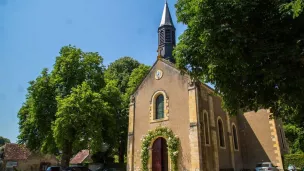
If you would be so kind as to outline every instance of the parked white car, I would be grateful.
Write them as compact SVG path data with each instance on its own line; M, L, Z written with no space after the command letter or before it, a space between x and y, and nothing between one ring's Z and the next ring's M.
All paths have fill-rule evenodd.
M289 164L288 169L288 171L297 171L295 166L291 164Z
M262 163L257 163L256 166L255 171L279 171L277 168L277 166L275 166L270 162L260 162Z

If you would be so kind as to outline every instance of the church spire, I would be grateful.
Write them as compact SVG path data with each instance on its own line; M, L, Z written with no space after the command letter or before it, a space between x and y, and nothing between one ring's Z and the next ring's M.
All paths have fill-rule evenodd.
M167 0L165 1L165 5L163 11L161 22L159 27L166 25L171 26L173 26L174 27L171 16L167 1Z
M176 44L175 39L175 29L170 12L167 1L166 0L164 7L162 16L159 28L158 29L158 47L160 54L161 57L170 61L174 63L175 62L173 56L172 57L173 48L174 48Z

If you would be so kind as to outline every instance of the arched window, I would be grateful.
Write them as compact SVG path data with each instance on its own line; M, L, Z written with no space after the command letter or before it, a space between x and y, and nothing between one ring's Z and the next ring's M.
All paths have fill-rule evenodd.
M156 100L155 111L156 111L155 114L156 114L155 119L160 119L164 118L164 96L161 94L157 96Z
M150 103L150 109L149 107L150 113L149 117L150 119L150 123L162 122L165 121L169 120L169 98L165 91L161 90L157 91L152 95L152 97Z
M232 128L233 139L234 145L234 149L236 150L240 149L239 148L238 142L237 133L236 127L233 123Z
M225 147L225 143L224 130L222 119L219 118L218 121L218 131L219 141L220 147Z
M205 144L208 145L210 144L209 128L209 124L208 113L207 112L204 112L203 115L204 128L205 140Z

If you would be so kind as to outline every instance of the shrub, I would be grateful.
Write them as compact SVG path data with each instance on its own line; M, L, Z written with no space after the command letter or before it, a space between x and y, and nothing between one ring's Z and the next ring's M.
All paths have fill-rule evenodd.
M285 155L284 158L284 165L286 169L290 163L291 164L292 164L296 166L296 167L301 169L304 168L304 154L287 154L289 155Z

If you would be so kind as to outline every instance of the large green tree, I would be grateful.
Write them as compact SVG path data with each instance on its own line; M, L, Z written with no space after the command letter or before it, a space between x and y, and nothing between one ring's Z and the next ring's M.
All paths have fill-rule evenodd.
M4 145L6 143L10 143L10 140L1 136L0 137L0 147Z
M115 113L117 125L116 123L116 129L117 131L115 135L117 135L116 141L118 149L119 162L123 164L126 151L127 141L128 119L129 109L128 111L129 99L130 95L137 85L138 82L144 77L147 66L144 65L135 60L130 57L122 57L115 61L109 65L105 72L105 79L107 84L112 84L112 86L117 87L120 93L116 100L116 103L113 103L114 108L116 109Z
M113 113L111 105L115 99L111 97L111 92L115 91L115 87L105 86L103 59L98 53L84 52L80 49L72 46L61 47L60 54L56 59L53 70L49 74L45 68L42 73L35 81L31 81L26 100L18 113L20 129L19 142L24 143L32 150L39 150L45 153L59 154L61 151L61 163L63 167L68 166L69 161L73 154L82 149L90 147L94 151L98 151L102 148L101 144L106 143L110 144L113 142L112 137L114 131L113 126L115 124L112 113Z
M114 122L113 116L110 111L111 107L108 102L104 100L104 94L102 93L92 91L92 89L87 82L83 82L83 83L75 88L72 88L71 94L63 98L58 97L58 110L56 114L57 118L53 126L54 136L56 143L60 149L66 149L62 159L65 163L66 160L69 161L72 155L78 152L89 145L90 149L93 153L98 151L102 149L103 142L106 142L110 144L113 143L113 134L114 129L112 129L115 124Z
M201 79L214 85L215 89L223 99L225 107L229 113L236 114L242 110L256 110L260 108L270 108L275 116L280 116L293 117L296 124L303 127L304 122L304 18L302 0L292 0L288 5L286 0L178 0L176 5L178 21L187 25L187 29L179 38L179 42L174 52L178 67L189 72L190 75L197 79Z
M46 152L56 153L58 148L54 145L53 134L51 128L51 124L55 119L55 115L57 107L55 88L51 81L50 75L47 69L43 69L40 76L37 77L35 81L30 81L30 85L28 89L28 93L26 99L26 101L18 112L20 133L18 137L20 143L26 143L29 148L33 150L40 150Z

